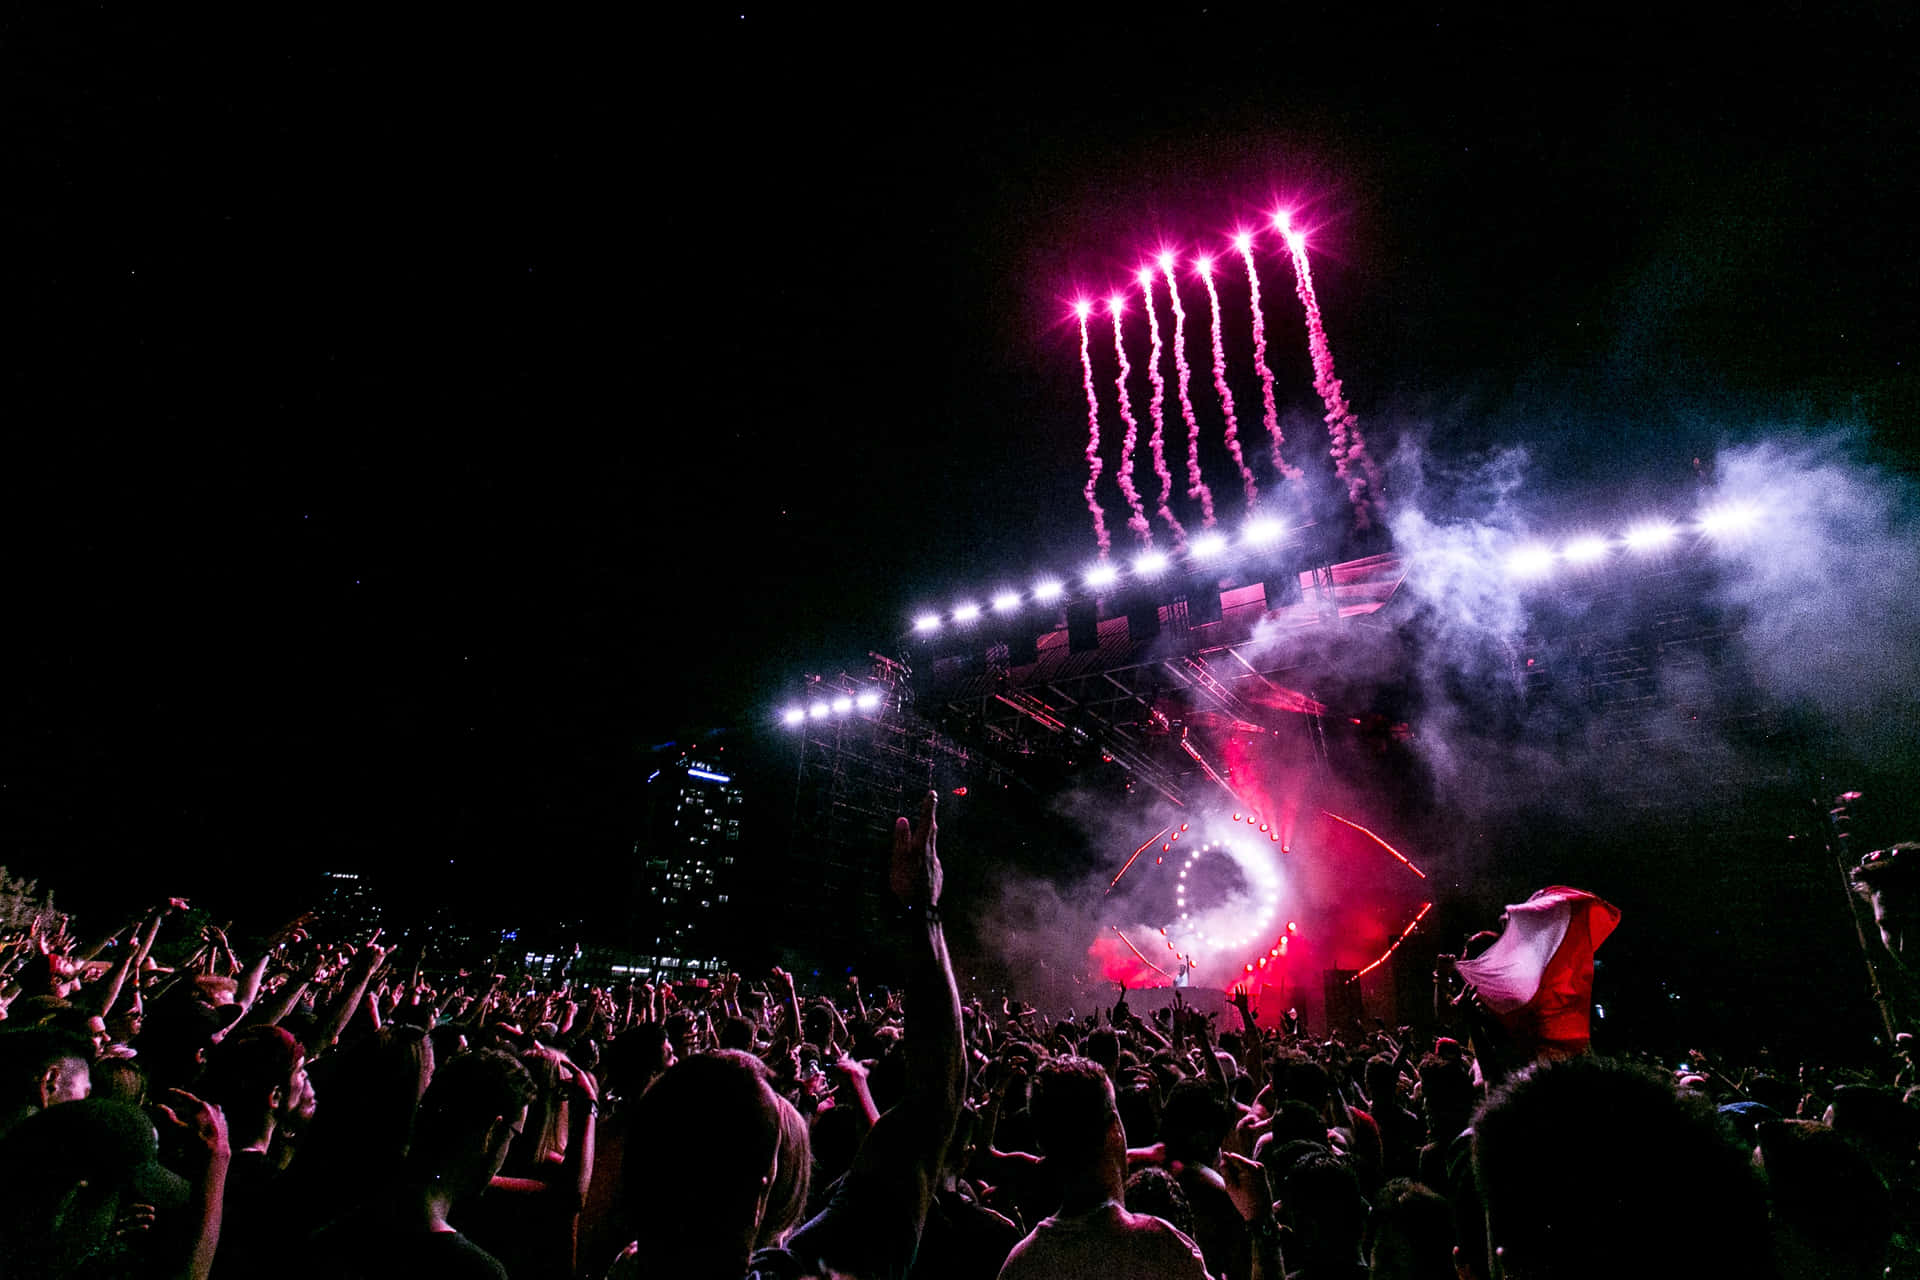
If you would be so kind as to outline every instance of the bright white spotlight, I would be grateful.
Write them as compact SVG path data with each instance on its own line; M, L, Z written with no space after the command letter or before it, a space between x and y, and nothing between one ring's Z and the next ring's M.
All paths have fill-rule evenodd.
M853 700L850 696L842 695L832 701L831 708L834 714L843 715L852 711L854 705Z
M1562 555L1569 563L1577 565L1589 565L1604 559L1609 552L1610 544L1605 538L1591 535L1574 539L1565 546Z
M803 723L806 717L806 711L802 708L794 707L786 710L782 716L783 723L790 727L797 726Z
M1280 521L1262 518L1251 521L1244 527L1243 536L1249 544L1257 547L1269 545L1278 539L1284 531Z
M1678 535L1674 525L1664 521L1648 521L1629 528L1624 535L1624 541L1630 549L1642 552L1655 551L1668 545Z
M1110 585L1118 579L1118 569L1109 563L1101 563L1096 565L1085 574L1085 581L1089 587L1098 588Z
M924 634L933 632L938 630L941 624L939 614L927 613L917 617L913 624L916 631Z
M1021 597L1017 592L1009 591L1003 591L994 595L991 602L992 608L998 613L1008 613L1017 610L1021 603Z
M1034 599L1038 602L1046 603L1058 599L1064 592L1064 586L1059 580L1049 579L1036 584L1033 590Z
M1523 578L1536 578L1544 576L1552 570L1557 555L1550 546L1532 545L1517 550L1508 557L1507 568L1513 576Z
M1136 573L1144 576L1156 575L1165 569L1168 563L1167 555L1156 550L1144 553L1133 562Z
M955 607L953 614L954 622L962 624L970 624L979 618L981 610L978 604L971 602L965 602Z
M1225 536L1216 532L1201 534L1189 545L1194 557L1205 559L1216 555L1225 550L1227 543Z
M814 719L824 719L829 713L829 708L825 702L813 702L808 710L809 716Z
M1759 521L1760 511L1751 503L1731 503L1710 509L1701 515L1697 524L1701 532L1711 537L1722 538L1736 536L1751 531Z
M856 699L856 706L862 710L873 710L879 706L881 698L878 692L870 690L859 693Z

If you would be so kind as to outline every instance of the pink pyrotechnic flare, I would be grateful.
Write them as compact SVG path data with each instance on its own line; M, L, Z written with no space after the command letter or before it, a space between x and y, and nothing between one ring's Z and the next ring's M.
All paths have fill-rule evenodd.
M1305 313L1315 386L1323 401L1337 475L1346 486L1358 529L1368 529L1378 517L1378 471L1366 450L1357 422L1343 395L1341 383L1335 373L1334 364L1311 275L1303 235L1288 229L1285 235L1295 273L1296 289ZM1284 215L1276 215L1276 224L1281 226Z
M1246 464L1238 436L1235 403L1226 378L1220 303L1213 279L1211 258L1202 258L1199 263L1210 305L1214 383L1225 421L1225 444L1242 477L1243 489L1250 506L1258 501L1258 489L1254 476Z
M1246 266L1250 288L1255 364L1262 380L1263 403L1263 421L1269 436L1271 460L1277 474L1295 482L1303 477L1301 471L1287 463L1282 456L1283 435L1278 422L1274 378L1267 361L1266 338L1259 277L1252 249L1252 236L1243 232L1235 237L1234 244L1241 254Z
M1163 345L1153 298L1153 271L1143 268L1139 277L1145 300L1150 332L1150 353L1149 376L1153 391L1149 406L1152 428L1149 443L1153 466L1161 484L1161 493L1156 511L1173 531L1178 545L1185 546L1185 530L1170 508L1169 502L1173 484L1173 478L1165 460L1164 437L1164 413L1165 385L1161 369Z
M1130 510L1128 525L1142 540L1144 545L1152 545L1151 527L1133 477L1133 459L1137 445L1138 425L1133 413L1127 385L1131 374L1131 367L1124 348L1121 317L1124 310L1124 299L1116 294L1109 301L1119 373L1116 382L1118 397L1118 411L1125 427L1117 481Z
M1083 368L1083 383L1088 405L1089 433L1086 455L1090 473L1083 492L1093 520L1094 530L1099 551L1103 556L1110 550L1110 539L1103 513L1096 496L1096 488L1103 466L1099 450L1100 442L1097 398L1090 352L1088 318L1092 307L1084 299L1076 304L1080 335L1080 351Z
M1213 496L1203 477L1199 453L1200 428L1189 394L1190 370L1184 347L1184 309L1178 292L1172 254L1162 254L1161 259L1162 269L1168 285L1175 319L1174 352L1177 379L1176 386L1183 417L1188 429L1188 497L1198 499L1201 504L1204 527L1212 527L1215 522Z

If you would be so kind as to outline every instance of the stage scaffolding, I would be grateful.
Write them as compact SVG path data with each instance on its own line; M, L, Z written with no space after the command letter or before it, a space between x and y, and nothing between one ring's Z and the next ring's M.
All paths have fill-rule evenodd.
M936 784L936 770L945 763L963 775L971 763L969 752L916 714L908 667L896 659L870 653L871 665L865 673L810 677L802 708L824 708L799 726L794 803L781 907L811 920L813 951L822 955L863 957L886 940L889 852L895 818L918 814L920 795ZM851 708L835 711L844 700Z

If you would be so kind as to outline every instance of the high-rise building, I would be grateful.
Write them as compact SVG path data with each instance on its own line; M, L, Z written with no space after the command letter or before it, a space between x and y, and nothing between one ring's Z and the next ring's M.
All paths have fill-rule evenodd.
M737 912L734 901L746 798L733 774L699 749L688 749L653 770L645 785L645 829L635 846L639 888L634 943L639 968L667 978L709 977L727 971Z

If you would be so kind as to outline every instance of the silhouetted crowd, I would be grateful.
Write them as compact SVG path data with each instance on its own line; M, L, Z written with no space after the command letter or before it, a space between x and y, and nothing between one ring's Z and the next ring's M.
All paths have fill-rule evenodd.
M1016 1001L961 1001L944 941L932 797L915 823L900 822L892 853L903 987L803 997L781 969L759 982L598 986L469 972L434 981L373 939L318 938L304 917L240 955L219 928L204 929L189 960L165 969L151 953L187 905L172 899L110 936L84 943L51 918L8 939L0 1069L0 1277L426 1277L1012 1280L1046 1277L1290 1278L1853 1277L1920 1276L1920 1078L1905 1035L1874 1067L1842 1070L1764 1060L1736 1066L1693 1053L1686 1066L1555 1051L1522 1061L1465 984L1446 1027L1354 1029L1319 1038L1237 989L1223 1017L1175 1002L1141 1017L1121 989L1093 1015L1052 1017ZM1885 858L1861 880L1883 896L1910 867Z

